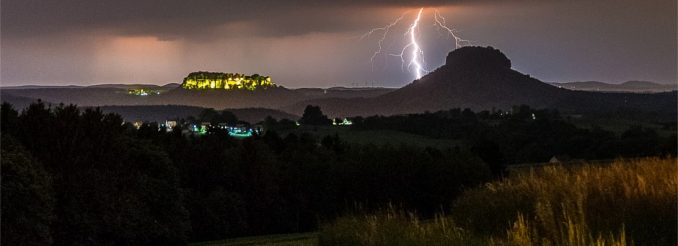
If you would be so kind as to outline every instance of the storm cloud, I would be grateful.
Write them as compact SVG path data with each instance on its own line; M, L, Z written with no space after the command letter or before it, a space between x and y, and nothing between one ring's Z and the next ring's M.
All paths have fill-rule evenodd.
M387 24L406 11L424 7L429 11L434 8L439 9L459 34L479 45L492 45L507 53L519 70L548 81L597 80L616 82L636 79L676 83L676 2L672 0L636 1L535 1L531 0L499 1L348 1L229 1L207 0L188 1L172 0L166 1L4 0L1 7L2 61L0 80L3 85L26 84L166 83L180 81L184 74L196 70L211 70L267 74L288 87L313 86L360 85L401 86L412 80L411 74L401 67L397 57L379 56L376 64L369 61L376 47L375 37L360 40L356 37L372 28ZM452 42L434 29L428 18L421 30L429 70L441 64L447 52L454 48ZM402 32L412 17L411 13L387 40L388 52L397 52L402 45Z

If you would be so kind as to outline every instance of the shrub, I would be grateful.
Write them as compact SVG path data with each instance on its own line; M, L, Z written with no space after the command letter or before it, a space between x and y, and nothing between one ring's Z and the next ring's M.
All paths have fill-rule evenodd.
M323 227L319 236L319 245L358 245L381 246L400 245L404 246L409 245L487 245L488 241L475 238L465 231L460 228L455 226L451 219L442 216L438 216L431 220L427 221L421 220L415 215L390 208L372 215L358 215L343 217L339 219L334 223Z
M50 230L50 226L54 218L53 210L54 206L54 193L52 189L52 180L45 170L41 163L37 162L22 146L13 139L7 136L2 136L0 152L0 156L2 183L2 216L1 245L48 245L52 243L52 238Z
M463 227L482 235L497 235L509 230L509 235L517 235L516 226L525 226L530 228L529 234L538 238L537 244L548 242L552 244L567 245L573 233L586 242L607 237L619 241L621 237L641 245L676 245L676 201L678 181L676 174L677 168L674 159L649 158L640 160L618 160L608 166L598 166L588 165L570 168L555 166L531 170L527 172L517 174L505 180L488 184L485 187L466 192L454 205L452 214L455 221Z
M618 160L609 165L586 165L574 167L554 166L529 170L466 192L454 203L451 216L438 216L431 220L421 220L415 215L390 209L373 215L347 216L323 227L319 236L320 245L568 245L676 245L676 214L678 181L676 159L649 158L640 160Z

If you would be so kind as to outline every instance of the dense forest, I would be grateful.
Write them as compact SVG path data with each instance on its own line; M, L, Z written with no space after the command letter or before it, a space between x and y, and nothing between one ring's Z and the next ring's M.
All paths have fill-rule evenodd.
M491 178L488 168L473 154L456 150L425 149L403 146L363 146L346 144L336 137L317 139L310 135L289 135L283 138L273 132L243 140L231 139L225 131L213 128L204 136L182 135L179 129L170 132L160 131L149 123L136 130L115 114L105 114L96 108L82 111L73 105L52 107L36 102L20 113L7 104L2 105L2 138L3 218L2 243L27 242L35 244L173 244L248 235L315 230L318 223L352 210L367 210L391 203L430 213L449 203L466 187L474 186Z
M662 136L653 129L639 125L631 126L619 135L595 125L592 129L579 128L571 123L556 110L544 109L535 109L523 105L514 107L509 111L482 111L477 113L467 109L454 109L429 113L389 116L373 116L364 118L360 117L354 118L352 127L354 130L389 129L418 134L434 138L462 140L469 148L491 166L527 163L547 162L553 156L566 156L572 159L610 159L620 157L635 157L659 155L676 155L676 144L677 140L675 131L668 136ZM635 116L652 117L639 112L624 112L625 117ZM675 120L664 127L675 125ZM605 117L615 117L611 114Z
M433 137L466 139L475 143L469 148L451 148L445 149L347 143L337 136L318 137L310 134L279 134L274 130L293 126L292 121L267 119L269 130L264 135L240 140L229 137L226 131L211 127L205 135L185 135L178 126L170 131L158 128L156 124L144 124L138 130L118 115L104 113L98 108L80 109L73 105L50 106L37 101L20 113L4 102L1 109L2 157L2 244L11 245L19 242L30 245L49 244L66 245L77 244L122 245L175 244L242 236L317 230L319 224L347 213L371 211L392 205L427 216L446 210L458 195L467 189L500 177L506 163L516 163L561 153L583 158L604 158L666 154L675 154L675 136L662 137L644 128L634 128L619 136L599 129L587 130L577 128L563 121L556 112L523 108L510 116L459 110L401 116L356 118L353 130L376 128L401 130ZM329 124L319 108L307 107L312 109L300 120L309 124Z

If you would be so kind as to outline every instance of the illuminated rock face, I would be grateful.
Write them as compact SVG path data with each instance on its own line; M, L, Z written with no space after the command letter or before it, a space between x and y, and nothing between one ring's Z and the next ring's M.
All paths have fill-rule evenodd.
M257 89L264 89L277 86L271 81L271 78L267 76L261 76L257 74L247 76L243 74L234 73L204 72L194 72L189 74L183 81L181 87L185 89L196 90L220 89L223 90L248 90L253 91Z

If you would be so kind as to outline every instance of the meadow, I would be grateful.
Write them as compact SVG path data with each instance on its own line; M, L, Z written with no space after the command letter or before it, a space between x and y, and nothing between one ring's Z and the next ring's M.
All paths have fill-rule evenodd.
M546 166L513 173L509 177L466 192L453 204L450 214L441 214L432 219L423 220L415 214L391 208L375 214L345 216L323 227L319 235L319 245L566 245L676 245L676 218L678 177L676 159L649 158L636 160L618 160L608 165Z

